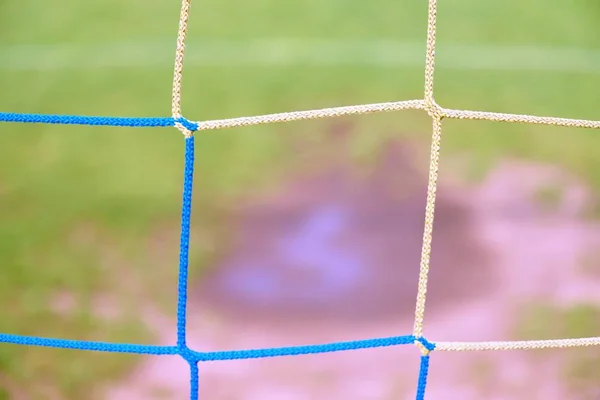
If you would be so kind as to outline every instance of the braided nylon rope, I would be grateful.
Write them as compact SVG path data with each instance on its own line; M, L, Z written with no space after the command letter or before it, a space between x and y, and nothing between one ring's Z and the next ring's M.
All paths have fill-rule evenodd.
M559 348L600 345L600 337L556 340L493 342L431 342L423 337L423 328L430 261L443 118L481 120L599 129L600 121L584 120L476 111L446 109L436 103L434 97L434 84L437 0L429 0L424 95L424 99L340 107L217 120L192 122L182 116L181 93L186 39L191 0L182 0L175 58L172 97L172 117L160 117L142 118L4 113L0 112L0 122L7 122L139 127L175 127L185 135L185 160L181 228L177 315L177 341L175 345L161 346L71 340L4 334L0 334L0 342L22 345L52 347L94 351L160 355L179 355L190 364L190 400L198 400L199 374L198 363L202 361L245 359L310 354L412 344L421 351L421 362L416 394L416 400L424 400L431 351L460 351ZM194 132L200 130L210 130L282 122L401 110L424 110L432 119L432 133L429 175L420 266L413 332L411 335L302 346L210 352L200 352L188 348L186 338L186 324L189 240L194 168Z

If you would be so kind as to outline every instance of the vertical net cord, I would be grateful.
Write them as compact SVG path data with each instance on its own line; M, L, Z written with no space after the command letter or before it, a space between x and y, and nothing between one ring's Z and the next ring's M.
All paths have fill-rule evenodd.
M437 0L429 0L425 77L425 107L433 122L432 126L433 130L430 154L430 162L423 237L419 277L413 334L417 338L421 338L423 331L423 324L425 308L428 276L430 264L432 237L434 218L439 161L442 127L441 123L443 116L441 108L435 103L433 90L434 80ZM422 353L425 355L429 352L421 346Z
M185 139L185 161L183 191L183 197L181 219L180 256L179 264L178 287L177 322L177 346L181 355L185 356L188 351L186 340L186 320L187 298L188 272L189 256L190 226L192 202L194 164L194 136Z
M191 4L191 0L182 0L181 7L177 40L172 91L172 116L175 121L175 126L187 137L189 137L194 133L177 121L182 118L181 95L183 70L185 51L185 45L188 27L189 12Z
M199 376L198 361L189 360L190 372L190 400L198 400L199 396Z
M443 110L435 103L434 94L434 79L435 57L437 0L429 0L425 75L424 93L425 109L432 118L432 135L430 153L430 161L423 235L417 297L416 302L413 335L416 339L415 344L422 353L416 396L416 400L424 400L429 366L429 353L435 346L427 346L422 339L428 276L429 272L436 197L442 128Z
M416 400L424 400L428 374L430 357L429 355L422 355L420 362L420 369L419 373L417 389L416 394Z

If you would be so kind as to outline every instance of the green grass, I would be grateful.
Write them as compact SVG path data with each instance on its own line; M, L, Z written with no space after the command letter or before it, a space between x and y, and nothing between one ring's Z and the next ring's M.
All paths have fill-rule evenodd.
M583 303L567 308L559 308L551 305L534 303L522 308L515 327L515 340L534 340L595 337L600 329L600 310L597 305ZM539 362L544 362L542 358L550 353L556 354L560 351L563 356L560 372L569 392L578 399L586 400L595 398L597 394L597 383L599 378L597 366L600 361L600 352L594 347L588 348L576 348L567 350L561 349L539 350L530 354Z
M2 124L0 128L0 308L0 332L106 340L152 341L134 317L131 324L99 319L91 312L93 296L111 294L135 310L139 303L155 296L166 310L174 310L183 142L175 129L142 129ZM177 1L107 0L76 1L72 0L0 1L0 61L8 63L2 50L14 45L100 45L108 43L164 43L155 56L165 62L165 67L77 68L26 70L0 69L0 111L135 116L170 116L171 61L179 12ZM529 71L459 71L444 66L444 50L450 43L517 44L597 48L599 9L594 2L529 1L508 0L497 4L472 0L439 0L439 57L435 95L440 104L450 107L598 119L596 99L600 75ZM274 66L239 67L233 64L225 67L186 67L183 92L185 116L195 120L331 106L420 98L424 78L421 68ZM418 0L351 2L338 0L276 1L194 1L191 14L189 40L192 58L201 40L265 38L370 40L386 39L425 43L426 3ZM286 125L237 129L198 134L193 272L197 273L218 250L201 251L203 241L226 237L227 212L231 199L280 177L287 168L299 168L302 158L289 158L291 141L319 137L329 126L324 122L298 122ZM482 122L449 121L445 123L444 154L471 151L476 171L489 168L495 160L508 154L556 162L587 178L597 189L600 185L600 136L595 132L575 129L520 126ZM122 356L99 356L76 352L28 349L0 345L0 376L38 397L41 386L50 385L68 398L79 399L92 382L100 384L122 373ZM389 134L410 134L426 142L431 124L421 112L400 113L352 118L356 138L349 151L367 158ZM74 293L81 303L78 312L58 316L47 305L60 292ZM79 240L83 232L91 232L91 241Z

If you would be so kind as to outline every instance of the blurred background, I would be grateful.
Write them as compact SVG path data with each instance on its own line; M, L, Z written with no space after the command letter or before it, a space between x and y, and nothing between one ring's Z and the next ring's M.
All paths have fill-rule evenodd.
M431 121L420 111L390 113L197 133L189 314L190 340L198 350L218 350L306 344L411 334L422 233ZM61 338L167 344L174 342L180 208L184 144L177 130L0 124L0 332ZM600 186L600 135L590 130L453 120L444 122L440 184L424 335L431 340L511 340L597 336L600 331L598 311L600 287L598 197ZM205 0L192 3L183 88L183 114L192 121L328 107L422 98L427 10L426 1L256 0L252 2ZM168 117L179 2L162 0L0 0L0 110L6 112ZM435 96L443 107L592 119L599 119L600 57L597 2L439 0ZM413 346L351 352L200 365L201 399L413 399L420 355ZM188 395L188 366L181 360L0 345L0 399L185 399ZM547 351L432 354L428 399L599 399L598 349Z

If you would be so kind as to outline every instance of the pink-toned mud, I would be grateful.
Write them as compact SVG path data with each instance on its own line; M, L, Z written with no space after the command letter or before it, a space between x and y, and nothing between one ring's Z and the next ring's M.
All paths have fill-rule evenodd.
M241 210L241 225L234 252L198 284L190 284L189 347L207 351L309 344L411 334L417 282L424 209L426 178L410 169L401 148L391 148L369 179L355 179L343 168L289 183L278 193ZM600 281L583 273L582 261L600 242L600 227L579 218L588 198L584 188L554 168L509 162L497 167L483 183L466 188L440 182L424 335L431 341L480 341L512 339L517 311L534 299L565 306L582 301L600 302ZM414 399L420 355L415 346L404 346L304 356L200 363L200 400ZM567 392L559 373L561 358L532 359L533 350L504 352L432 353L426 400L577 399L576 395ZM130 375L106 391L106 399L186 399L189 395L189 368L179 357L151 357ZM175 321L157 315L147 316L162 345L175 343ZM563 189L562 199L546 212L535 197L540 187L558 183Z

